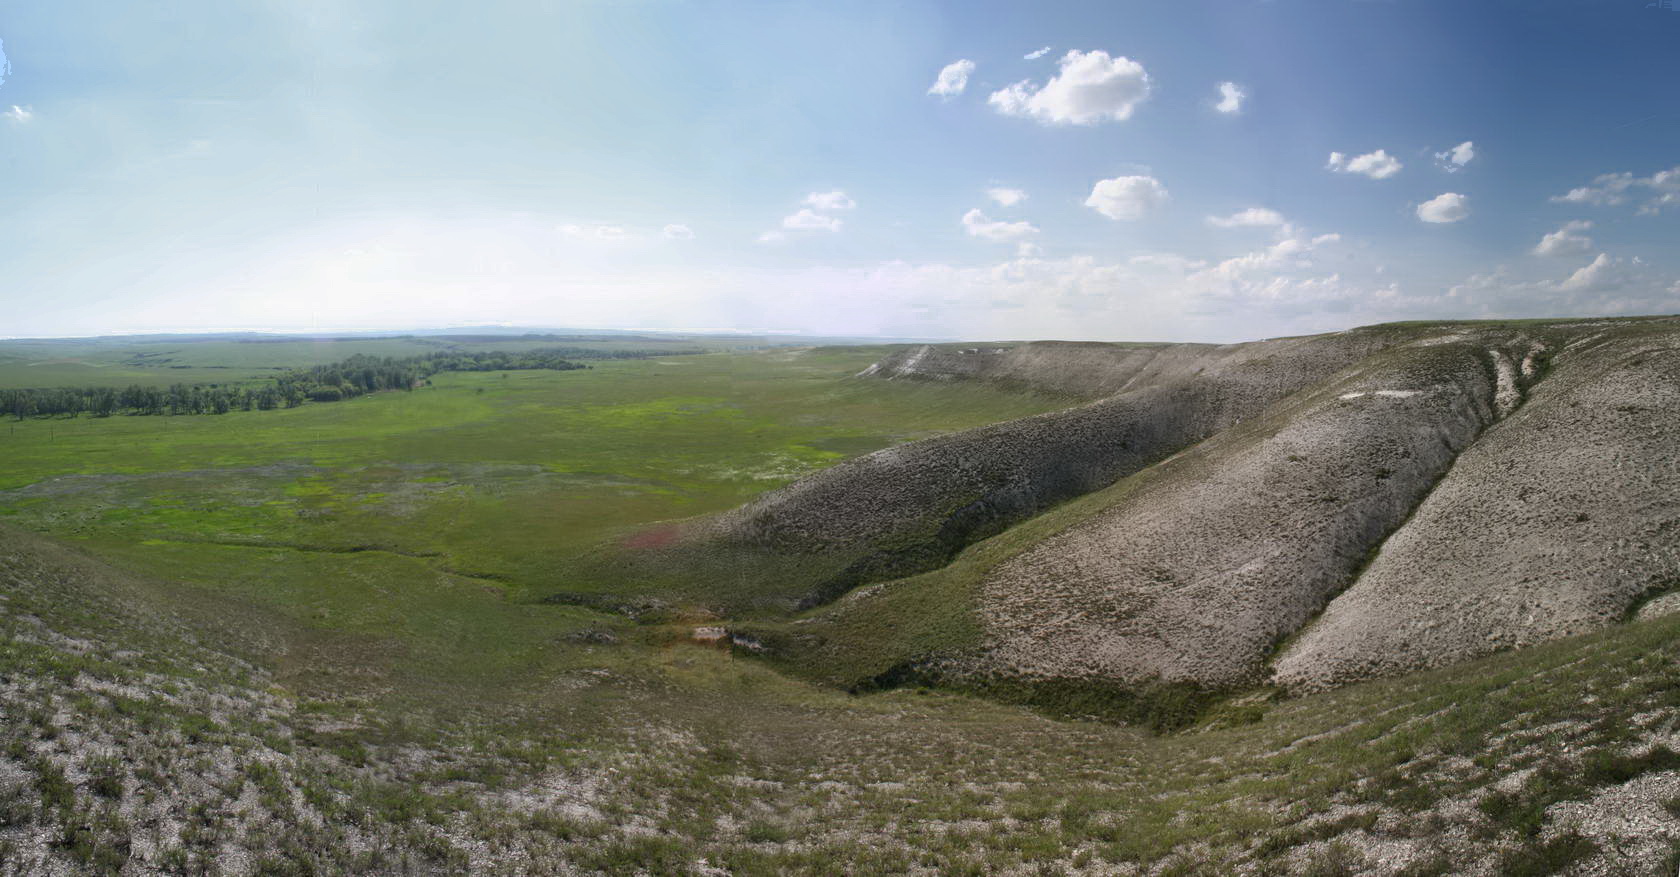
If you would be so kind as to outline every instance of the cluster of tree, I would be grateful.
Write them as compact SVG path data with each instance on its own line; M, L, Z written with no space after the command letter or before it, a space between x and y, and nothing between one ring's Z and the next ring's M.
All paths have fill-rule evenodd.
M280 406L284 400L272 386L254 388L215 384L196 385L176 384L167 388L132 386L126 388L98 387L0 390L0 410L19 419L32 416L75 416L85 413L97 416L107 416L118 413L138 415L219 414L234 410L270 409Z
M17 418L67 416L222 414L234 410L265 410L296 407L307 401L336 401L382 390L414 389L436 373L449 371L568 370L589 368L561 355L570 351L557 349L522 352L444 352L401 358L356 355L336 363L284 371L269 384L246 386L223 384L176 384L166 388L131 386L125 389L101 387L0 390L0 410Z
M276 378L276 385L283 399L306 398L312 401L336 401L382 390L411 389L436 373L452 371L559 370L584 369L588 366L568 360L557 351L538 350L526 352L440 352L419 356L399 358L357 355L338 362L285 372Z

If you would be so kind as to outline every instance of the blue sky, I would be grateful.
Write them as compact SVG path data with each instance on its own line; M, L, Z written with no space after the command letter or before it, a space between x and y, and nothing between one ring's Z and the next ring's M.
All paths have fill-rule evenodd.
M1642 0L1497 2L823 3L527 2L436 3L388 0L131 4L63 0L0 9L0 38L10 69L0 87L0 336L215 328L392 328L481 323L590 327L724 328L938 337L1234 340L1399 319L1680 312L1680 14Z

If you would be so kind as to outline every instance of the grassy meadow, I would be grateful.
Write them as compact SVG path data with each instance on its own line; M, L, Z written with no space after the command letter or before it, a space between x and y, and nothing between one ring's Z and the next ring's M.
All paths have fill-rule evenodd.
M295 408L210 415L7 420L0 427L0 519L74 541L119 566L270 607L310 627L395 642L440 674L473 680L529 668L557 632L584 623L615 624L623 620L534 602L566 586L565 562L594 545L652 522L722 510L848 456L919 437L1046 410L1059 400L981 387L943 387L850 379L874 358L870 350L826 349L593 361L589 370L440 373L429 386ZM250 346L297 356L289 343Z

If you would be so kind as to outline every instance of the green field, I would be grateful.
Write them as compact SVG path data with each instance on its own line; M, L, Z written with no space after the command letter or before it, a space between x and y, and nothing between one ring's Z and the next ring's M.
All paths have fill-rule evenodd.
M440 374L429 387L296 408L211 415L10 420L0 427L0 519L68 538L128 568L273 607L312 627L400 641L441 673L471 680L536 661L533 650L582 618L579 610L536 604L537 597L576 586L565 577L567 562L593 546L652 522L722 510L842 458L903 441L1057 407L1059 399L987 389L851 380L873 358L869 350L829 349L596 361L592 370Z
M720 511L844 458L900 442L1063 406L1067 400L979 385L853 379L879 348L773 349L592 363L592 370L437 374L431 386L291 409L209 415L5 420L0 432L0 658L0 703L10 715L0 745L19 768L0 777L0 864L14 851L6 826L53 825L55 859L98 873L132 860L183 873L213 872L218 849L246 849L258 873L746 873L1235 873L1361 874L1398 843L1413 874L1457 873L1467 841L1486 873L1551 873L1598 850L1546 810L1671 765L1668 749L1628 755L1680 710L1678 619L1642 623L1444 670L1284 702L1262 696L1221 704L1180 734L1048 717L1001 703L914 687L857 696L823 683L823 666L790 673L750 651L695 642L692 631L717 621L674 596L669 612L643 617L541 600L550 594L606 585L569 579L578 557L666 521ZM963 570L1018 535L975 546L922 594L900 587L896 625L862 630L838 620L777 623L780 635L819 632L856 660L939 635L929 600L962 601ZM16 383L35 365L0 363L0 380ZM1673 850L1630 854L1673 870Z

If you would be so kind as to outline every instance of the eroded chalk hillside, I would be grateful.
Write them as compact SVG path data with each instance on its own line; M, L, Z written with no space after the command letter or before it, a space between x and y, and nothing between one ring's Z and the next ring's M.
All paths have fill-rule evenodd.
M1449 477L1421 504L1411 522L1391 539L1362 576L1277 660L1277 678L1293 689L1318 689L1357 679L1457 661L1503 648L1518 647L1603 627L1623 620L1642 604L1680 585L1680 334L1627 329L1578 333L1562 347L1550 376L1536 387L1525 405L1460 456Z
M1100 490L1324 380L1396 342L1394 332L1358 329L1349 333L1221 346L1189 344L1135 345L1036 343L1003 347L911 347L893 354L858 375L863 380L991 380L1090 401L1058 411L888 448L844 462L726 514L687 523L656 548L643 545L611 557L607 564L644 589L684 594L724 612L758 608L805 608L830 602L855 587L940 568L964 548L1070 499Z
M1653 318L1508 324L1403 324L1241 345L1025 345L906 348L865 371L869 380L992 380L1100 397L1063 411L894 448L850 461L688 529L679 551L706 547L823 561L781 581L781 596L824 607L792 623L749 625L776 653L835 683L869 686L926 680L1043 701L1042 692L1183 692L1228 692L1272 684L1303 691L1430 667L1611 625L1680 601L1663 598L1680 580L1680 320Z

